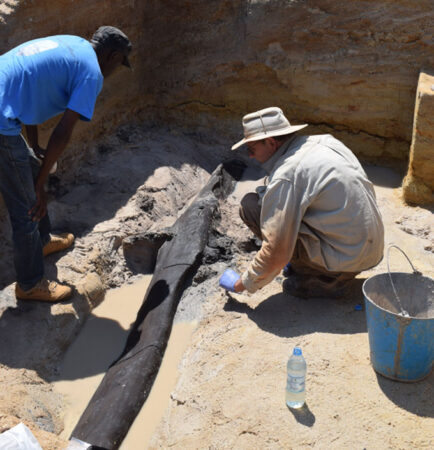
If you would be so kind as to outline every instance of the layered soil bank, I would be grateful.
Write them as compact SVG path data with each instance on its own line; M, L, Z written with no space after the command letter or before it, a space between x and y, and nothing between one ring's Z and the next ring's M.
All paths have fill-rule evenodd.
M433 16L432 1L353 0L349 1L321 0L241 0L221 2L176 0L143 2L128 0L113 2L75 0L47 1L3 0L0 4L0 53L26 40L52 34L77 34L88 38L101 23L118 26L130 36L134 47L131 57L134 72L121 71L108 81L98 101L95 117L91 124L81 124L74 138L74 151L67 152L68 167L74 168L81 159L88 143L117 124L141 117L154 123L172 121L184 126L212 126L233 137L240 117L250 111L273 105L281 106L291 121L316 125L319 132L330 128L363 158L398 163L407 161L411 137L417 81L420 69L434 67Z
M415 114L413 126L413 134L410 155L409 171L403 183L403 193L406 201L416 203L434 203L434 118L432 112L434 109L434 72L430 73L421 72L419 79L416 101Z

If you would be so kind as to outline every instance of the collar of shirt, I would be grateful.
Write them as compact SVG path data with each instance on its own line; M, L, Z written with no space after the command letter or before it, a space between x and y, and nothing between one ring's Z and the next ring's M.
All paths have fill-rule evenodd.
M287 152L291 145L294 141L296 137L296 135L292 135L288 140L284 142L278 150L265 162L261 165L264 170L269 174L271 173L273 169L275 164L283 154Z

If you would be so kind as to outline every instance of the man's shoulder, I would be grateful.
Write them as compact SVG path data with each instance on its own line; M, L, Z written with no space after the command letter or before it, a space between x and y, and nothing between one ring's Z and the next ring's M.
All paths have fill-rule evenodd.
M73 35L53 35L35 39L24 43L11 50L11 53L15 53L22 56L32 56L40 54L49 56L54 51L57 49L66 50L72 55L71 50L76 49L80 49L82 48L88 50L92 48L90 42L81 37ZM67 54L64 56L68 56L68 52Z
M273 178L287 178L294 179L296 173L310 173L313 169L317 170L321 165L323 160L327 159L327 153L324 149L340 145L344 145L330 134L324 134L322 135L306 135L298 136L292 140L284 154L281 156L274 166L272 173Z
M6 54L12 58L19 58L20 63L24 65L28 64L35 68L39 67L43 68L47 65L53 64L57 64L62 60L64 68L82 61L94 64L97 60L96 55L90 42L78 36L72 35L53 35L29 41L20 45Z
M89 59L89 56L93 56L94 51L91 43L87 40L81 37L73 35L58 35L51 38L58 43L59 47L62 48L65 53L65 56L74 59Z
M304 135L300 136L297 136L291 141L283 155L278 160L275 165L275 170L280 167L285 166L286 168L295 167L303 160L307 153L316 147L321 143L321 135Z
M61 47L67 67L82 78L83 74L87 78L99 79L102 78L96 54L90 42L87 40L78 36L70 35L59 35L54 37ZM79 71L75 71L77 67Z
M343 156L351 155L354 156L350 149L342 142L330 134L322 134L320 135L313 135L301 136L294 140L285 155L285 161L292 161L293 164L297 159L298 163L302 160L308 163L310 162L314 164L318 162L316 158L327 158L329 156L329 152Z
M312 147L318 145L327 145L327 143L336 142L340 142L330 134L320 134L316 135L308 135L298 136L293 142L290 147L291 148L297 147L297 149L301 148Z
M284 154L282 160L289 160L294 157L299 156L310 149L314 148L315 146L320 145L326 141L327 137L331 137L331 135L300 135L302 136L297 136L292 140L290 142L287 149Z
M62 34L60 35L56 35L50 36L43 38L40 39L43 40L52 40L59 43L59 45L64 46L70 46L79 47L84 46L86 47L91 46L90 42L82 37L76 35L72 35Z

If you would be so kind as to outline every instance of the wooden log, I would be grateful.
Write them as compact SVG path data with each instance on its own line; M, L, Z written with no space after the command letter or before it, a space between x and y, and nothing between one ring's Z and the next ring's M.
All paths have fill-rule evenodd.
M187 280L191 277L200 265L202 254L208 240L208 236L218 204L218 198L227 196L233 188L234 178L239 178L245 166L239 161L231 164L219 165L192 204L176 222L173 228L173 239L164 243L159 250L154 274L121 356L111 365L70 436L91 444L94 449L117 449L120 445L150 392L161 363L170 333L175 312Z

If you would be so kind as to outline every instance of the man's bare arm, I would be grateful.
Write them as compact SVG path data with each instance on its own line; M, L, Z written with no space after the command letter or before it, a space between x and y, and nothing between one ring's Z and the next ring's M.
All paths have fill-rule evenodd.
M45 150L43 149L39 146L38 137L38 129L36 125L27 125L25 126L26 130L26 134L28 145L32 148L35 153L37 157L41 158L42 157L43 158L45 154Z
M45 181L47 180L50 170L65 148L69 141L75 125L79 118L79 114L71 110L67 109L59 122L51 134L46 150L44 159L35 184L35 188L37 199L35 206L31 209L30 214L34 214L34 220L40 220L46 213L46 204L44 188Z

